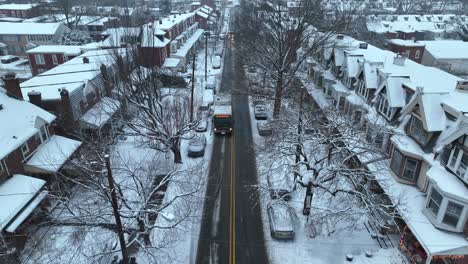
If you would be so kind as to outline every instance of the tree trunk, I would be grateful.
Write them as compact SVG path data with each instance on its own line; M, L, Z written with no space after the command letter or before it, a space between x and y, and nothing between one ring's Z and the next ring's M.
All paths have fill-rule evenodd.
M137 219L139 230L140 235L143 237L144 242L146 246L150 246L151 244L150 238L145 226L144 221L141 217L138 217Z
M281 109L282 100L283 92L283 77L281 72L278 77L276 86L275 95L274 105L273 112L273 117L275 118L279 117L279 116Z
M180 147L180 139L176 139L173 144L171 148L171 150L174 156L174 163L179 164L183 163L182 162L182 157Z

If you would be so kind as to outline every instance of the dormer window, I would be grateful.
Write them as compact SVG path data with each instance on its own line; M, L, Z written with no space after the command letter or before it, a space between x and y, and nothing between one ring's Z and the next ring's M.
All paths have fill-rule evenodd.
M420 161L403 155L398 149L394 148L391 160L390 167L397 177L410 182L416 182L419 173Z
M419 117L414 114L413 114L410 121L408 128L408 133L410 136L412 138L420 144L424 146L428 140L429 136L429 133L424 129L423 124Z
M379 97L379 99L377 105L377 109L380 113L386 117L386 118L391 119L393 112L392 108L389 105L389 103L386 96L384 94L380 94Z
M447 166L451 171L464 181L468 182L467 172L468 162L468 156L466 152L459 146L455 146L451 152Z
M48 130L47 125L45 125L40 128L40 137L41 143L43 143L49 139L49 134Z

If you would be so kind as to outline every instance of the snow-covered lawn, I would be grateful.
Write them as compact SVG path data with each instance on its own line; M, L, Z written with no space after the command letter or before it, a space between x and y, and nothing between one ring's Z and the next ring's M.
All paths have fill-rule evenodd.
M270 164L265 163L265 156L269 153L264 153L263 144L268 144L268 137L263 137L259 135L256 125L258 121L254 117L253 104L249 103L253 136L256 147L259 187L261 194L261 204L265 238L268 253L272 264L281 263L310 263L319 264L338 263L357 263L361 264L374 263L384 264L405 263L397 248L381 249L376 240L372 239L364 224L366 218L362 217L360 223L349 223L349 219L342 219L338 222L330 223L326 217L321 218L322 212L341 209L340 204L346 202L337 197L332 200L328 199L322 199L319 190L314 196L311 213L309 217L302 214L305 191L303 187L299 187L291 194L291 200L287 202L295 214L294 224L295 228L295 241L279 241L272 238L270 234L269 220L266 211L271 200L266 189L268 185L267 178L272 169ZM312 235L310 225L313 221L316 235ZM353 255L354 260L350 262L346 260L346 255ZM366 252L372 253L372 257L365 257ZM345 228L353 225L353 228Z

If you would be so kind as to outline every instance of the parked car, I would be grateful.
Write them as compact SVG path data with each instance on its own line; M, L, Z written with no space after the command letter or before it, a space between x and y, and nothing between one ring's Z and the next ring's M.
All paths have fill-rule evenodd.
M195 129L196 132L206 132L208 127L208 122L207 118L202 118L199 122L196 128Z
M265 121L258 121L257 124L257 129L260 136L271 136L273 132L273 128L272 127L271 122Z
M268 119L267 108L265 105L259 104L257 105L255 105L254 112L255 119L260 120L264 120Z
M3 64L9 64L16 61L19 61L20 59L19 57L10 55L6 55L1 57L0 62Z
M295 235L294 228L294 218L292 213L289 207L286 203L272 203L267 210L269 221L270 231L272 238L280 240L294 240Z
M282 199L286 201L289 201L291 197L291 193L294 189L294 183L293 176L288 172L281 173L280 171L275 171L270 175L268 175L267 180L269 189L270 197L273 199Z
M213 69L220 69L221 67L221 56L217 55L213 58L213 60L212 65Z
M215 76L208 76L207 81L205 87L205 89L213 90L213 93L216 94L216 80Z
M191 157L197 157L204 156L204 154L207 142L205 135L197 135L190 139L188 149L188 156Z

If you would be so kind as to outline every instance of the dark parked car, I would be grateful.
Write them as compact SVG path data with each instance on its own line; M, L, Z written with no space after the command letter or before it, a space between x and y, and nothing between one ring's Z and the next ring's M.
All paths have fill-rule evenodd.
M280 240L294 240L295 235L294 228L294 221L292 212L288 205L280 202L281 203L274 203L269 206L267 210L269 221L270 231L272 238Z
M199 122L196 128L195 129L196 132L206 132L208 127L208 120L206 118L202 118Z

